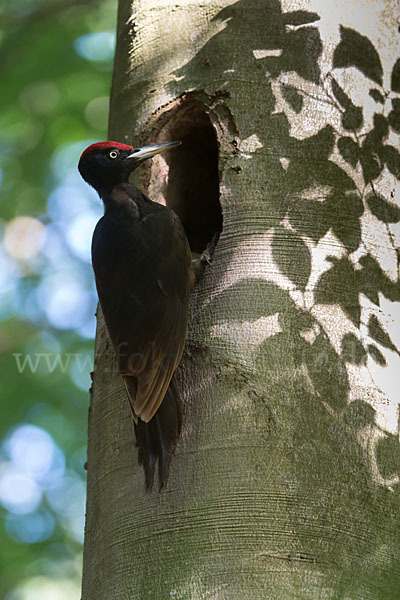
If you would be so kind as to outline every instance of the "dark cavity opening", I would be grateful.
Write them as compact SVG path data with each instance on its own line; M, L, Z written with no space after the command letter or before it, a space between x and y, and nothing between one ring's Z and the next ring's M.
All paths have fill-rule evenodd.
M177 140L182 142L181 146L164 154L156 156L152 162L148 190L150 198L166 205L177 213L182 222L192 251L199 253L203 251L215 233L222 231L222 215L219 199L218 148L217 137L206 108L200 101L186 100L179 106L151 139L152 144Z

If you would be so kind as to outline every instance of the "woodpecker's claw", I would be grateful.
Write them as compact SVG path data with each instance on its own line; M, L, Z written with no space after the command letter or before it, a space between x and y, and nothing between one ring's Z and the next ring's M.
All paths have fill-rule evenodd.
M213 236L211 240L207 245L206 249L205 250L202 254L200 258L201 261L206 263L209 265L211 265L215 249L219 239L220 233L216 232Z
M193 259L191 267L192 273L192 286L199 281L202 277L204 273L206 266L212 264L213 257L216 246L218 242L220 233L216 232L213 236L210 242L208 243L206 248L199 258Z
M200 258L200 262L201 261L209 265L211 265L212 261L212 259L210 255L207 251L204 251Z

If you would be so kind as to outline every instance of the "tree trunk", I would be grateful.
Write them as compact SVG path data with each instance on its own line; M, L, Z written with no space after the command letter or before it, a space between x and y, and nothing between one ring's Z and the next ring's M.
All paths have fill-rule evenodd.
M181 216L193 250L201 251L220 224L217 183L224 224L213 264L193 293L187 347L178 374L184 405L184 424L166 489L145 493L144 475L138 464L131 415L102 318L98 323L95 370L89 422L88 495L82 600L183 599L395 599L400 591L399 458L396 376L400 367L400 335L394 327L394 312L400 297L397 244L400 239L398 185L400 158L396 149L400 127L400 61L396 61L398 12L396 1L238 0L191 1L121 0L110 118L110 139L137 144L179 139L184 143L166 161L162 154L140 173L140 184L152 199L167 203Z

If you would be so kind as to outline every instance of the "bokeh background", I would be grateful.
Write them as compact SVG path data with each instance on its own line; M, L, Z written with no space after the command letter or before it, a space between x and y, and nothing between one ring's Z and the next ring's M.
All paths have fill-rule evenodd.
M116 0L0 0L1 107L0 120L0 317L1 321L0 495L0 597L9 600L79 600L85 501L87 415L95 330L95 312L97 299L90 262L90 241L95 224L102 213L102 206L96 194L81 180L76 168L80 153L89 143L107 138L108 103L115 41Z

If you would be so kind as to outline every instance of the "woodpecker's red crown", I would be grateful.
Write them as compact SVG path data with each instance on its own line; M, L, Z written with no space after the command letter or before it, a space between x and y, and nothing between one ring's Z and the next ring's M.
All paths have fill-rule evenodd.
M81 159L88 153L92 151L103 150L109 148L116 147L122 150L130 151L134 148L132 146L120 143L113 141L103 141L105 142L100 142L92 144L85 149L81 155Z

